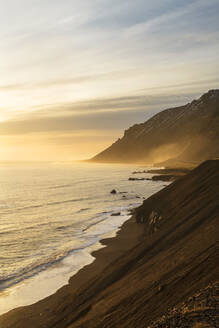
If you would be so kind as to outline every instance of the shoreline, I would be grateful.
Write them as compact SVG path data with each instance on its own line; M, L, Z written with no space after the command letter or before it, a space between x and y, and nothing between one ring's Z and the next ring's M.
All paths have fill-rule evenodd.
M70 279L76 275L80 270L94 262L96 258L94 255L100 250L106 247L105 241L110 240L116 238L117 235L124 223L129 220L131 216L130 211L138 207L140 205L136 203L134 207L127 209L125 214L118 216L120 220L125 217L125 221L120 223L116 229L103 233L101 239L97 240L92 244L84 248L79 251L72 250L70 254L54 263L46 269L33 274L33 275L7 288L0 293L2 293L0 303L0 308L2 303L4 304L5 300L10 302L10 297L16 296L18 299L22 294L28 295L30 289L36 292L39 287L42 288L47 289L43 295L40 294L27 302L25 301L22 305L18 305L14 307L10 306L10 309L6 310L2 310L5 312L0 312L0 316L5 314L18 308L32 305L43 300L44 299L53 295L60 289L68 284ZM80 261L81 263L77 265L73 262L78 259L74 257L79 253L85 253L83 254L79 254ZM71 272L68 274L66 274L64 269L67 268L68 263L71 268ZM52 279L51 287L48 288L48 284L45 282ZM53 282L58 286L54 291ZM63 274L61 275L59 270L63 270ZM54 274L58 278L53 278Z
M28 272L28 277L22 279L18 282L11 284L10 287L4 289L1 294L0 303L0 316L5 314L10 311L17 308L31 305L47 297L51 296L68 283L69 279L85 266L93 262L95 259L93 255L98 250L106 246L104 242L107 238L104 236L113 233L114 237L115 238L123 223L131 217L131 213L136 207L140 206L144 198L142 194L140 197L137 191L133 192L133 185L129 184L128 188L129 192L124 192L128 195L123 196L123 192L118 191L118 196L125 199L128 202L118 209L116 204L108 210L108 219L105 221L106 225L105 232L101 234L101 236L93 239L98 239L90 246L86 246L85 252L82 251L81 256L83 265L80 265L79 254L74 255L75 249L70 251L69 255L56 261L45 269L44 268L30 274ZM157 183L153 185L143 185L146 193L147 197L163 188L163 183ZM107 213L105 210L99 213ZM114 215L114 213L121 213L118 215ZM108 197L111 197L109 193Z
M147 199L141 206L136 208L131 218L123 224L116 237L104 239L100 242L108 246L92 253L95 258L93 263L86 266L70 279L68 284L60 289L54 294L30 306L15 309L0 317L0 327L9 328L99 328L128 327L145 328L164 315L170 309L186 300L199 290L206 287L211 282L215 282L218 278L218 257L216 249L218 213L218 201L216 197L217 185L219 177L218 170L219 161L209 161L202 164L187 175L176 181Z
M0 315L0 326L3 319L4 328L9 327L11 328L11 323L7 324L7 320L8 314L12 319L13 323L13 327L16 327L17 316L23 311L28 314L28 311L31 318L35 309L32 312L32 308L36 307L40 313L41 318L43 318L43 309L48 308L50 304L53 306L58 303L62 299L69 295L70 292L76 293L81 287L92 279L108 266L119 258L135 245L137 239L143 237L144 233L144 230L142 226L136 224L135 220L132 215L115 231L110 233L116 235L105 238L105 237L98 242L102 245L98 249L91 252L90 255L95 259L89 264L87 264L80 269L68 279L68 283L59 288L57 291L46 297L30 305L13 308L7 312ZM134 209L139 208L138 204ZM25 325L21 327L29 327ZM40 325L36 327L41 327L41 323Z

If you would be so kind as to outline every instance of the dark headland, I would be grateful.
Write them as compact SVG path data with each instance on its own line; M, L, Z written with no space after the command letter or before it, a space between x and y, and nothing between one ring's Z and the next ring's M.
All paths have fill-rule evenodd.
M173 167L193 167L208 159L213 159L219 155L219 89L211 90L204 94L198 99L179 107L167 109L160 112L148 120L142 123L133 125L125 131L123 136L106 149L91 159L91 161L100 162L117 162L130 163L137 162L147 164L154 164L158 166Z
M218 280L218 268L219 264L216 243L218 232L219 206L218 202L219 182L219 160L210 160L205 162L148 199L140 207L135 210L131 219L125 223L116 238L103 240L108 247L95 252L96 260L70 279L69 283L51 296L33 305L13 310L0 317L0 328L122 328L171 327L189 327L193 328L216 327Z

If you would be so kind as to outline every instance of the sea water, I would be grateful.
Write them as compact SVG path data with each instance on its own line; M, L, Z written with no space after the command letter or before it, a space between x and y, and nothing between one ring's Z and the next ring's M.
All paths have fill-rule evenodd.
M53 293L62 286L68 283L68 279L80 269L93 261L92 251L102 247L100 240L107 237L115 236L118 229L130 216L129 210L141 204L143 200L162 188L163 182L143 181L128 181L132 171L140 168L134 165L120 165L80 163L79 163L0 164L0 315L16 307L31 304ZM111 189L117 189L117 194L111 194ZM145 177L151 177L151 174L144 174ZM118 211L120 215L112 216Z

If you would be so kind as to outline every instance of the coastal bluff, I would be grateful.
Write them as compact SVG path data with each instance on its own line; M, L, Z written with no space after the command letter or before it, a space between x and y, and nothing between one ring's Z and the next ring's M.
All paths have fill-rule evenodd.
M219 265L217 248L219 208L218 198L219 186L219 160L208 160L187 174L144 201L142 205L134 210L132 218L124 224L116 237L102 241L108 246L94 253L96 260L81 270L69 280L69 284L62 288L53 295L33 305L13 310L0 317L0 328L125 328L174 327L172 323L177 322L177 327L216 327L215 318L216 294L219 269ZM184 311L185 305L188 312ZM199 309L203 310L200 315Z
M185 167L185 165L192 166L197 165L208 159L214 159L219 157L219 89L210 90L198 99L179 107L167 109L160 112L141 124L136 124L125 130L124 135L106 149L101 152L91 159L91 161L98 162L111 162L130 163L135 162L173 167Z

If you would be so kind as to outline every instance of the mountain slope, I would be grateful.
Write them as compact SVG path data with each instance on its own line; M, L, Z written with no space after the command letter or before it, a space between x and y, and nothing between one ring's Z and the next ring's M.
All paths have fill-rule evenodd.
M126 130L123 137L117 141L108 148L91 159L98 162L134 162L155 163L174 158L175 160L193 162L198 162L219 156L219 90L211 90L199 98L184 106L165 110L159 113L144 123L135 125Z
M218 202L219 174L219 160L205 162L185 176L179 179L144 201L143 205L135 210L133 217L124 224L117 237L109 240L108 246L96 252L96 260L70 279L69 285L65 286L55 294L33 305L11 311L0 318L0 327L9 328L109 328L146 328L165 314L172 315L168 310L179 305L180 316L182 303L202 289L208 287L210 283L215 284L218 279L219 267L217 246L219 209ZM197 308L194 316L190 317L187 312L188 325L176 326L191 328L204 326L195 325L199 320L203 320L203 315L197 316ZM214 322L214 313L210 314L210 320Z

